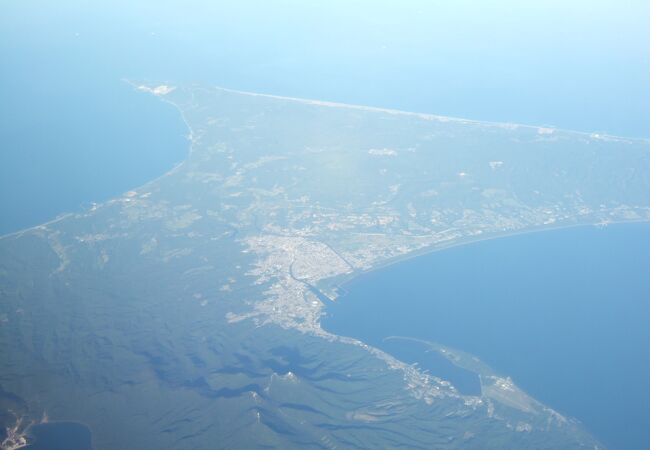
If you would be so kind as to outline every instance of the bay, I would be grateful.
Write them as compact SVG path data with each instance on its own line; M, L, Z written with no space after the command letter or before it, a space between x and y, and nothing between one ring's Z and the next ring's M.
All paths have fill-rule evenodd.
M650 224L614 224L605 228L582 227L534 233L473 243L422 256L364 274L343 286L347 293L330 306L323 325L328 331L357 338L389 352L396 350L396 343L387 337L400 336L431 341L475 355L503 376L510 376L517 385L534 397L562 413L580 419L589 430L613 448L640 449L650 447L650 393L647 388L647 374L650 369L650 276ZM397 346L397 354L413 352Z

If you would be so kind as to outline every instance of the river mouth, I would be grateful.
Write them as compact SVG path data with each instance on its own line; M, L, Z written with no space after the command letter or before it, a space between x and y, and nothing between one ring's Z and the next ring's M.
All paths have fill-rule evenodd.
M600 439L613 448L650 448L650 434L645 425L650 422L650 413L644 405L650 404L650 398L643 375L650 369L650 283L647 270L650 266L650 223L611 225L605 228L582 227L534 233L480 242L425 255L364 274L345 284L346 294L329 305L322 326L330 332L359 339L452 383L462 395L477 395L475 372L466 368L449 369L450 360L434 354L424 341L460 350L476 357L499 374L510 377L524 391L563 414L577 418Z

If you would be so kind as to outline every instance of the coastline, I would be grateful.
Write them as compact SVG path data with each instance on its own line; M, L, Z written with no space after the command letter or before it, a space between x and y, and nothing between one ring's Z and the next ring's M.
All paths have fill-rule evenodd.
M186 119L182 109L172 101L156 96L159 100L172 106L178 113L182 122L189 132L188 139L190 143L189 147L186 147L185 156L181 161L174 164L171 168L160 175L148 180L137 186L126 190L125 192L141 190L174 173L187 163L192 151L193 141L192 142L193 131ZM46 228L65 219L85 214L88 211L63 211L53 218L45 222L23 228L0 235L0 240L21 236L26 233L36 230ZM95 210L120 200L121 195L115 195L101 202L92 202ZM138 90L137 86L129 80L123 79L124 82L132 87L135 92L141 93L143 92Z
M355 286L355 289L350 289L359 303L358 306L344 307L334 310L336 315L340 318L338 324L336 319L332 319L332 328L323 325L324 330L334 334L343 333L348 336L353 336L363 342L371 342L365 339L375 340L382 339L382 336L389 335L382 340L389 341L392 339L398 339L423 343L430 345L432 349L445 356L447 356L451 363L457 366L474 372L480 375L482 393L481 397L489 397L499 393L494 386L502 385L508 387L512 387L518 398L524 395L530 399L526 402L535 402L539 409L549 410L565 419L575 421L588 432L593 432L595 437L601 442L607 440L610 444L617 441L610 441L614 435L611 428L604 427L602 432L598 427L598 421L603 419L599 416L583 415L584 409L570 409L567 404L554 402L551 397L546 397L540 394L538 385L537 390L532 389L528 379L520 375L516 376L516 372L512 372L505 367L497 365L494 361L487 363L487 356L492 353L474 353L468 346L467 348L457 343L452 345L450 340L450 346L439 342L445 342L442 337L434 338L435 335L442 332L431 325L431 333L426 335L426 329L421 327L409 329L404 323L408 324L407 314L396 314L399 318L398 322L403 325L397 328L393 328L389 325L373 326L367 326L363 323L371 319L359 318L363 311L368 311L368 307L372 309L375 301L379 301L376 307L378 310L368 317L373 317L378 323L390 323L392 317L389 311L397 311L410 305L407 301L408 296L403 298L394 293L403 291L398 278L394 276L390 278L389 273L381 274L375 273L373 277L362 280L359 286ZM551 227L540 227L533 229L520 230L519 232L506 234L501 234L498 236L484 237L480 239L466 240L449 245L442 248L428 249L425 251L418 251L416 255L409 255L398 258L386 263L375 266L367 270L362 271L340 283L344 289L349 286L345 283L350 283L357 280L359 275L366 273L371 273L381 268L407 260L416 256L425 256L434 252L460 246L463 246L486 240L497 239L518 235L525 235L535 233L540 233L550 231L558 231L576 229L566 234L564 238L560 236L562 240L558 246L551 246L553 249L576 253L578 249L583 250L586 248L580 244L573 244L574 240L578 240L583 235L589 236L591 240L591 248L600 249L601 242L604 248L622 248L615 239L611 245L610 232L627 240L621 241L633 246L633 248L645 248L647 243L645 239L650 221L648 218L641 220L623 220L613 221L608 224L614 225L612 230L605 226L601 231L597 224L586 222L558 225ZM424 277L422 282L426 293L426 285L431 282L431 278L427 278L426 272L427 262L435 261L435 255L432 259L420 261L407 267L407 271L403 269L398 269L398 273L403 275L411 272L408 267L414 267L414 273L418 273L421 278ZM387 307L381 306L381 299L383 291L381 286L395 286L395 289L390 289L391 294L383 300L385 305L392 304L393 306ZM372 280L378 281L388 279L389 281L379 283L380 288L373 288L371 295L363 291L364 287L368 289L368 282L372 283ZM540 247L540 243L547 242L542 239L556 239L552 236L548 237L549 233L546 233L544 238L535 240L537 248L542 252L547 251L545 246ZM617 322L625 328L633 329L638 330L638 322L636 319L632 322ZM484 254L491 255L489 259L493 260L495 254L498 254L499 245L506 245L503 243L491 246L492 251ZM629 317L629 311L636 311L627 307L627 303L617 306L619 301L614 301L614 308L619 308L623 311L627 311ZM628 257L627 260L633 265L637 265L637 275L639 270L643 271L643 264L639 265L639 263L636 259ZM626 399L630 396L630 387L626 391L624 390L617 394ZM448 265L444 265L444 261L461 261L458 257L454 259L448 259L438 263L438 267L451 267ZM467 261L472 261L472 253L465 252L462 261ZM590 256L602 255L607 260L609 253L595 253L599 251L594 249L594 253L589 253ZM422 309L428 311L440 311L445 309L444 305L442 306L438 305L436 308ZM468 276L461 270L458 278L453 277L454 283L458 283L458 280L463 280L463 275ZM424 302L426 298L426 294L416 298L420 303ZM465 331L461 328L454 336L460 335L467 332L472 333L472 331ZM353 300L344 298L349 292L341 294L340 301ZM528 253L518 253L518 255L524 258L528 258ZM612 392L603 394L605 398L612 398ZM469 323L463 322L463 326L471 327L474 322ZM509 244L510 248L518 248L519 246L515 241L514 245ZM453 297L454 291L449 290L440 291L440 292L450 293ZM555 253L546 253L552 256L547 259L555 259ZM583 393L579 393L575 397L582 400ZM476 370L480 365L489 370ZM567 385L575 380L571 378L567 378ZM643 307L642 313L647 314L647 307ZM489 258L481 258L481 264L485 264L485 260ZM452 307L455 311L462 311L461 307L456 308ZM551 348L550 340L544 344ZM383 344L376 347L380 350L384 348ZM542 389L551 392L551 388L547 387ZM436 303L433 301L438 297L431 297L432 303ZM643 301L643 295L636 302ZM474 338L475 334L470 334L470 338ZM476 273L477 268L474 268L472 273ZM645 289L640 291L633 291L644 293ZM607 278L599 277L600 281ZM626 227L632 225L632 230ZM499 297L489 297L497 300ZM619 317L619 315L610 316L607 317ZM358 334L356 331L354 327L358 327ZM570 273L570 269L563 273ZM638 312L636 317L644 317L644 315L638 316ZM367 329L371 331L364 331L360 329ZM616 295L612 298L610 294L611 299L616 299ZM327 325L326 321L324 316L323 321ZM478 358L472 361L471 357ZM590 298L587 294L584 298ZM442 336L447 336L450 334L443 334ZM453 267L464 267L462 266L450 266ZM437 323L442 323L439 319ZM473 330L473 328L468 328L468 330ZM590 383L589 387L594 387ZM582 369L583 365L578 367ZM511 261L507 257L506 260ZM452 296L449 300L453 300ZM323 309L327 313L327 309ZM639 242L642 243L639 247ZM412 335L408 334L411 331ZM574 355L579 354L574 352ZM414 289L421 289L417 287ZM326 304L325 308L329 306ZM505 329L505 327L499 329Z
M337 301L343 297L347 292L345 285L352 282L360 276L371 273L408 260L457 247L475 244L484 241L493 240L535 233L540 233L556 231L567 229L585 227L600 227L599 223L589 222L576 223L550 226L532 227L519 230L498 233L486 236L476 237L468 237L455 241L448 241L439 246L429 246L401 255L390 258L371 267L366 269L357 269L347 274L333 278L339 280L330 284L324 279L323 285L328 288L332 288L338 293L342 293L334 298L330 298L331 301ZM632 219L628 220L609 221L604 226L615 225L622 225L638 223L650 223L650 219ZM316 288L322 291L317 282ZM324 292L320 292L324 295L327 296Z
M644 223L650 222L650 218L611 220L594 217L598 214L606 215L615 212L611 209L603 209L591 215L581 216L577 215L569 217L559 222L522 227L517 229L507 229L499 231L484 232L480 234L460 236L447 241L429 244L424 247L399 255L387 258L381 257L376 264L370 265L366 268L353 269L350 273L332 278L329 284L325 277L322 283L315 283L314 288L325 295L319 285L335 287L335 299L343 297L339 292L345 292L346 283L352 282L366 273L370 273L392 265L435 252L484 241L532 233L537 233L572 228L598 226L598 220L602 225L617 224ZM189 149L185 159L161 175L133 189L139 192L152 186L161 180L180 171L190 159L194 147L193 132L186 119L182 108L177 104L163 96L158 96L161 101L172 104L180 114L189 131ZM79 218L90 215L96 209L123 201L123 197L118 196L95 205L92 210L75 213L66 213L46 223L8 234L0 238L18 236L35 229L47 230L47 225L56 223L68 218ZM411 234L410 238L430 238L435 234L416 236ZM379 233L383 236L391 236L391 234ZM340 105L344 107L355 107L352 105ZM317 324L320 328L321 322L319 317ZM55 422L70 422L63 420L58 420ZM327 240L322 242L329 247ZM71 421L83 425L83 422ZM393 236L409 236L394 234ZM403 113L418 115L418 113ZM345 337L334 335L338 338ZM333 106L339 107L337 103ZM303 281L294 277L298 281Z
M608 134L567 129L558 127L527 124L512 122L503 122L472 119L428 113L417 112L388 108L345 103L303 98L253 92L234 89L218 86L212 86L212 88L232 93L244 95L262 97L327 107L353 109L397 115L404 115L416 117L425 120L435 120L445 122L453 122L502 128L522 128L534 130L550 130L551 133L555 132L573 134L584 136L596 139L650 143L650 138L644 138L630 137Z
M637 142L650 143L650 138L637 138L565 129L561 128L540 126L510 122L503 122L487 121L424 113L385 108L303 98L284 96L246 91L217 86L211 88L227 92L250 96L262 97L326 107L353 109L417 117L424 120L437 120L505 128L519 127L534 130L548 129L557 132L581 135L595 139L609 139L627 142ZM126 77L120 80L132 87L134 91L146 93L155 97L164 103L170 104L178 113L189 133L187 138L190 144L186 151L186 157L164 173L128 190L138 191L174 173L186 164L193 151L193 130L186 118L183 109L176 103L166 98L164 94L157 94L152 91L144 91L141 87L149 85L145 84L139 85ZM80 212L63 211L49 221L10 232L0 236L0 240L14 236L18 236L30 231L56 223L66 218L80 214ZM104 201L95 204L97 208L119 200L120 196L115 196ZM521 232L511 232L493 237L479 239L490 239L520 234ZM423 254L449 247L444 246L439 248L425 250ZM422 253L418 250L408 256L410 257L418 256ZM384 266L380 265L360 272L362 273ZM557 227L558 229L570 226L591 225L585 222L585 224ZM465 243L475 242L479 240L473 240L453 245L461 245ZM624 223L635 222L640 220L631 220ZM536 230L527 230L522 232L531 232ZM619 222L608 222L613 224Z

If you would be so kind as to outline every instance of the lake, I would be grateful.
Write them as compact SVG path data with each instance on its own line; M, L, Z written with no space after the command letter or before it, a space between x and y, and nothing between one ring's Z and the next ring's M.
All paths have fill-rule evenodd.
M410 337L434 342L478 356L496 372L509 376L525 391L560 412L577 418L602 441L613 448L639 449L650 448L650 392L646 387L650 365L650 224L614 224L605 228L579 227L507 237L455 247L415 258L361 275L343 286L347 293L328 307L323 325L328 331L357 338L413 363L435 375L460 383L459 390L471 393L476 385L466 373L452 373L444 364L438 369L420 343L402 339L385 339L392 336Z

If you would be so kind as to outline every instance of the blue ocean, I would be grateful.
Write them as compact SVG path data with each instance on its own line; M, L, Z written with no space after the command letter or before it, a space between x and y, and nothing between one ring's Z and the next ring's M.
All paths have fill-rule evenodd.
M199 82L237 89L495 121L508 121L648 138L650 110L650 29L647 25L648 3L623 11L617 2L548 2L547 8L509 2L499 8L476 2L334 2L206 2L191 0L180 9L167 2L119 0L101 5L96 2L15 2L4 6L0 19L0 212L0 236L116 196L166 172L187 155L187 130L174 108L135 90L121 79L177 83ZM427 255L363 275L345 286L349 293L328 308L325 329L360 338L416 363L422 352L412 343L384 338L401 335L433 341L474 354L502 374L511 376L523 390L561 412L576 417L612 448L650 449L650 390L646 389L650 362L650 225L635 224L567 229L487 241ZM419 365L454 380L466 393L477 393L473 375L437 359Z
M225 2L191 1L180 6L167 2L117 0L107 5L70 0L54 3L29 1L6 4L0 17L0 53L3 61L0 84L0 235L33 225L119 194L165 172L186 155L185 127L172 107L136 92L121 79L177 83L197 82L244 90L495 121L516 122L647 138L650 112L650 31L643 19L650 11L647 2L624 9L615 1L588 5L589 15L581 3L545 2L545 7L464 1L445 3L411 0L405 3L365 1L299 2L293 0Z
M412 337L472 353L503 376L510 376L517 385L534 397L563 414L575 417L606 444L620 449L645 449L650 447L650 392L647 388L647 375L650 371L650 276L650 224L614 224L604 228L590 226L535 233L483 241L428 254L361 275L343 286L347 293L329 306L323 325L328 331L357 338L419 365L431 373L459 383L460 392L475 394L476 382L463 370L451 371L447 360L437 361L408 340L384 339L391 336Z

